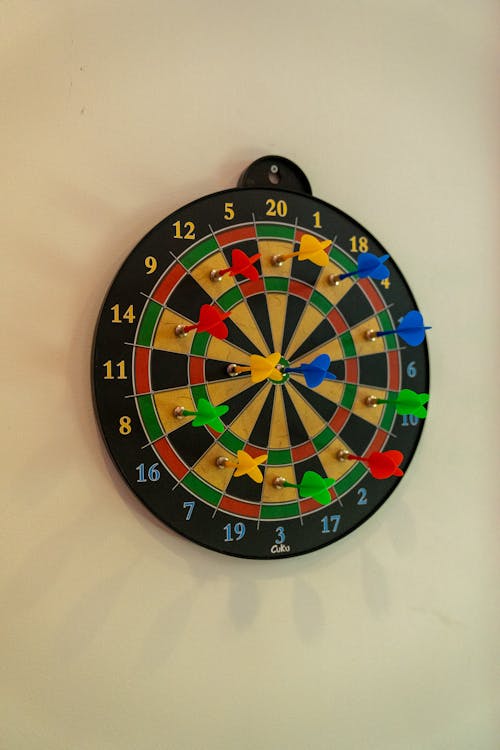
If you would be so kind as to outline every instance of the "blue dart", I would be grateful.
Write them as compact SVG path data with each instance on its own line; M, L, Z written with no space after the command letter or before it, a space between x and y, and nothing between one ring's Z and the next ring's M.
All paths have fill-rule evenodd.
M368 331L366 335L368 339L373 339L391 334L396 334L406 343L411 346L416 346L422 343L425 337L425 331L432 327L424 325L423 317L419 311L410 311L402 318L396 329L384 331Z
M335 380L336 376L328 370L331 362L329 355L325 353L319 355L310 363L303 363L298 367L288 367L284 369L284 373L295 373L303 375L308 387L313 388L319 386L325 379L330 380Z
M371 253L367 252L362 254L358 258L358 266L357 270L347 273L340 274L336 278L340 280L356 275L360 278L371 278L381 280L388 278L390 274L388 269L384 266L384 262L389 258L388 254L378 257Z

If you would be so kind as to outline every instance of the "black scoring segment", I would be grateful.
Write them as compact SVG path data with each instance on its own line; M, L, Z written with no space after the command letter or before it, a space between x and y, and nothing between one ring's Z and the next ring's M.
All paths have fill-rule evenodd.
M175 353L154 349L151 353L150 365L151 381L151 386L153 391L158 391L181 387L188 385L188 358L185 354Z
M258 383L246 388L242 384L242 391L229 399L225 400L225 405L229 406L229 411L220 417L226 426L236 419L239 414L245 409L250 407L250 402L264 386L266 383Z
M282 353L286 352L302 316L307 303L303 298L290 294L288 297L283 337L282 349Z
M295 388L298 393L307 401L320 417L324 419L326 423L330 422L337 408L337 404L313 390L304 385L292 376L289 381L289 385Z
M341 431L340 436L352 452L358 455L363 454L371 442L377 430L375 426L369 422L363 419L355 414L351 414Z
M253 354L257 354L262 356L266 354L265 352L261 352L249 338L232 322L230 318L226 318L224 321L228 329L227 341L243 351L242 353Z
M276 392L275 388L272 387L266 399L252 431L248 439L249 443L255 446L261 446L264 448L268 447L274 397Z
M385 352L358 357L359 369L359 383L369 385L374 387L387 388L388 378L387 357Z
M295 407L290 397L285 388L283 390L283 395L290 442L290 446L296 446L306 442L309 440L309 436Z
M310 456L308 458L296 463L295 468L296 479L298 483L301 481L306 471L313 471L321 476L325 476L325 471L320 460L317 456Z
M190 275L186 274L177 285L168 298L168 308L182 316L194 322L198 322L200 309L203 304L212 304L212 299L196 281Z
M259 329L268 347L270 352L279 351L280 342L273 342L272 332L269 315L266 295L262 294L257 294L246 298L248 306L254 318L258 323Z
M345 378L345 362L342 360L335 360L330 363L329 371L334 374L339 381L343 381Z
M228 374L227 369L229 364L237 364L246 365L245 356L242 352L241 358L241 362L229 363L227 361L223 361L211 359L206 359L204 367L205 375L205 381L210 382L223 380L230 377Z
M261 498L262 488L262 484L253 481L249 476L245 475L240 477L232 477L226 488L225 494L238 498L243 497L248 501L259 502Z
M169 434L169 440L176 452L182 459L185 464L192 468L213 443L214 439L207 429L202 427L198 428L193 427L191 421Z
M375 314L374 309L360 287L355 283L349 291L342 298L337 305L337 309L343 316L350 328Z
M288 356L289 361L293 362L298 359L306 358L309 353L316 348L327 343L336 337L335 331L329 320L324 319L304 341L299 348Z
M299 281L304 282L314 288L319 275L323 269L320 267L309 261L299 260L298 257L294 257L293 260L291 272L291 277Z

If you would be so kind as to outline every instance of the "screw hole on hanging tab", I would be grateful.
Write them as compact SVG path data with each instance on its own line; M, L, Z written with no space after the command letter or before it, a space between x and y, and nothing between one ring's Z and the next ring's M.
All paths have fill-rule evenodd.
M275 155L269 155L260 158L250 164L239 178L238 187L251 188L266 188L275 187L279 184L280 189L289 190L303 194L312 195L312 190L308 179L304 172L293 162L287 158Z
M269 170L268 177L269 180L271 184L276 185L280 183L281 179L278 165L274 164L272 164Z

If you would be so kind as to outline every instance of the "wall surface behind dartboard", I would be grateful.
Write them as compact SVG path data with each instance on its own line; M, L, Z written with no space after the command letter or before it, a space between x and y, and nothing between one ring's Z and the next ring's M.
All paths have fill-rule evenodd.
M491 0L359 0L174 2L114 0L2 3L2 253L3 369L0 596L2 613L0 746L8 750L218 750L367 748L385 750L490 750L498 737L496 658L499 608L495 545L497 514L498 400L498 225L495 220L498 115L495 106L497 4ZM157 523L125 487L104 450L92 410L89 375L93 329L105 291L125 256L150 227L176 208L201 195L232 186L245 166L265 153L280 153L296 161L310 177L315 194L355 216L394 254L433 329L429 334L432 397L424 435L410 470L384 508L353 535L313 555L272 562L232 559L195 546Z

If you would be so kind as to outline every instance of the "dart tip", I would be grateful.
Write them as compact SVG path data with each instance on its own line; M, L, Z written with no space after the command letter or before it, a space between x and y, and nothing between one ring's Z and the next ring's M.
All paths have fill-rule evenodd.
M274 487L278 489L282 489L285 485L286 480L284 477L278 476L276 477L275 477L272 483Z
M340 284L341 278L340 280L340 275L336 274L329 274L327 277L327 281L329 285L333 286L337 286Z
M185 329L185 325L179 324L175 327L175 335L178 337L183 337L187 336L187 333Z

